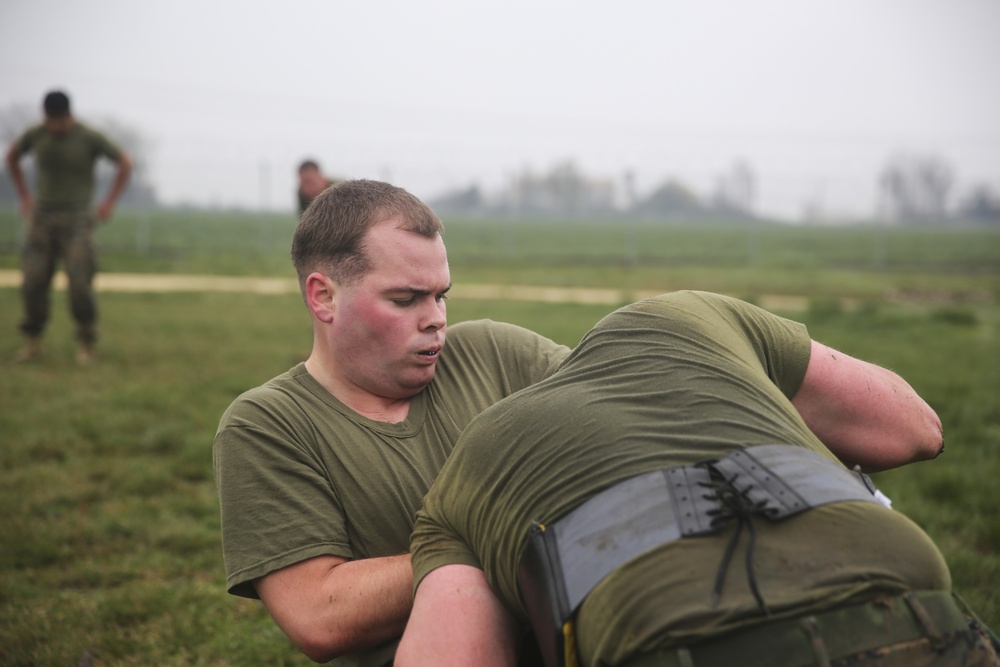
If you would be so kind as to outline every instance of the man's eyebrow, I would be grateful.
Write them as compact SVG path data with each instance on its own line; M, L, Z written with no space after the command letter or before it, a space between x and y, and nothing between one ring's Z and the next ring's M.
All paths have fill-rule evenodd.
M418 296L437 294L444 294L451 290L453 284L449 283L447 287L439 291L416 287L402 286L388 289L384 292L391 294L410 294Z

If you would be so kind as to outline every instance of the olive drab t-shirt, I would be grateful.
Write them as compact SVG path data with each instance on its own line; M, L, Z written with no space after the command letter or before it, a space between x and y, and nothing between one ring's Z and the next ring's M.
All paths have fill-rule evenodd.
M700 292L678 292L640 302L614 312L596 325L553 376L489 408L469 425L419 511L411 547L415 583L435 568L452 562L480 567L501 599L527 622L515 578L531 522L551 523L607 486L653 470L720 458L735 449L767 444L798 445L834 458L803 422L791 403L808 366L811 343L805 327L734 299ZM764 600L777 616L819 609L878 591L948 589L951 583L943 558L926 535L903 515L872 502L845 502L818 507L781 522L755 521L754 572ZM592 590L578 612L575 636L583 664L619 664L631 654L699 639L762 618L743 565L747 532L726 572L720 604L712 606L712 592L732 527L717 535L677 540L648 551L615 570Z
M91 203L95 183L94 172L97 159L102 156L118 162L121 155L119 148L104 135L77 121L66 135L58 136L50 132L43 123L29 128L15 143L18 156L33 151L36 168L36 178L35 205L37 209L85 210Z
M478 413L499 400L552 374L571 350L518 326L482 320L451 325L433 382L412 400L406 421L388 424L362 417L336 399L300 365L239 397L223 416L214 443L214 467L220 499L224 557L229 591L237 596L257 597L251 581L272 571L315 556L332 555L353 559L408 553L412 522L425 494L467 423ZM335 664L372 665L391 658L393 646L337 660Z

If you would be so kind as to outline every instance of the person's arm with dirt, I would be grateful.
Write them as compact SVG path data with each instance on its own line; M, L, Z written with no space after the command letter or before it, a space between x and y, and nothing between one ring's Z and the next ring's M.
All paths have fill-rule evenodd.
M943 431L941 421L935 412L902 377L892 371L850 356L812 340L810 358L804 379L792 402L809 427L831 451L849 466L858 465L865 471L874 472L936 457L943 449Z
M113 182L105 198L95 209L95 214L98 220L105 221L112 215L115 206L127 184L133 169L133 164L131 159L128 154L121 152L118 158L118 168Z
M9 148L6 155L6 165L17 194L21 213L26 219L30 219L33 212L33 200L20 165L20 159L22 152L20 146L20 142L15 142Z

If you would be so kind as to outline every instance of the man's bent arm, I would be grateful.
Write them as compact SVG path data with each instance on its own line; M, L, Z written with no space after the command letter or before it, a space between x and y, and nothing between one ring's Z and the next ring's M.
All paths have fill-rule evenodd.
M31 196L27 186L27 183L20 165L20 154L16 143L10 146L6 155L6 160L7 169L15 188L20 204L21 211L24 216L30 218L32 211L32 205Z
M118 167L115 178L104 200L97 208L97 217L100 219L107 219L111 214L118 200L123 192L131 174L133 167L132 159L126 153L121 153L118 160Z
M517 661L516 625L513 618L489 587L482 570L468 565L453 564L440 567L427 574L421 582L416 592L412 613L396 655L395 667L466 667L473 664L479 667L513 667Z
M873 472L935 457L943 447L942 425L936 413L907 382L894 372L855 358L813 341L809 364L803 381L792 402L809 427L842 461L851 466L857 464L867 471Z
M256 590L271 616L296 646L315 662L324 662L338 656L373 647L399 637L403 632L412 603L412 573L409 554L399 556L354 560L331 556L321 556L303 561L268 574L255 581Z

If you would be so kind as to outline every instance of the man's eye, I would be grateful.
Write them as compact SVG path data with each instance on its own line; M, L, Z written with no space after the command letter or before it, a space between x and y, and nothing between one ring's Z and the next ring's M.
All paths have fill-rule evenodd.
M448 297L447 296L446 294L440 294L435 297L436 301L440 302L442 301L446 301Z
M393 303L399 306L403 307L413 305L415 302L415 298L409 298L405 299L393 299Z

